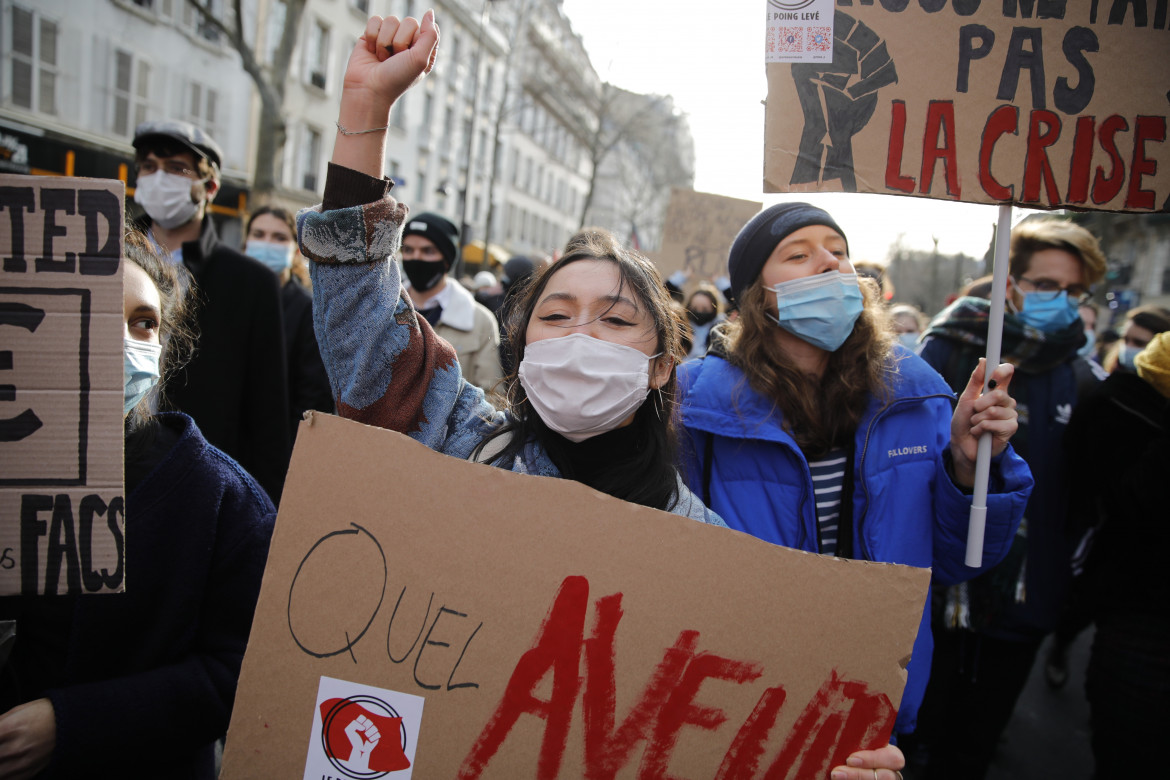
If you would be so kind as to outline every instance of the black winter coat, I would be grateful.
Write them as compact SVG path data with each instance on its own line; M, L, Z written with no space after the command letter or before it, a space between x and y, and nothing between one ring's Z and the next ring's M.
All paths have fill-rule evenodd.
M279 500L290 456L288 379L279 280L265 265L219 242L212 220L205 216L199 240L183 243L183 262L195 280L195 321L198 328L197 352L189 363L166 381L165 396L175 408L193 417L207 440L233 458L258 481L276 504Z

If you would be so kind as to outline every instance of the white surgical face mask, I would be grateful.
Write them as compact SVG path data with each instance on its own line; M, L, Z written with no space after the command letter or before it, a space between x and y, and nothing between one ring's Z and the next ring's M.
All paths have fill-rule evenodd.
M129 413L159 381L160 371L161 344L126 338L124 342L124 415Z
M520 381L533 407L548 427L575 442L615 429L645 401L649 391L649 368L652 357L634 348L595 338L581 332L565 336L540 340L527 345L518 373Z
M134 200L143 207L154 223L165 229L173 229L190 221L198 211L199 204L194 202L191 197L192 186L198 182L186 177L159 170L154 173L138 177Z

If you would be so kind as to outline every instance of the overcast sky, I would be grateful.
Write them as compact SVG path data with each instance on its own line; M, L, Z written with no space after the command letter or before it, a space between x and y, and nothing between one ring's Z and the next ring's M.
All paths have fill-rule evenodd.
M718 3L695 0L564 0L563 7L575 30L580 33L600 78L632 91L673 95L677 106L688 116L696 151L696 190L769 203L806 199L829 210L846 231L854 259L886 260L887 247L903 233L907 246L930 249L935 235L942 253L961 251L981 257L989 244L998 211L996 206L965 204L910 197L852 194L765 195L762 190L763 152L763 101L767 92L763 55L766 0L722 0ZM1025 214L1015 209L1015 221Z

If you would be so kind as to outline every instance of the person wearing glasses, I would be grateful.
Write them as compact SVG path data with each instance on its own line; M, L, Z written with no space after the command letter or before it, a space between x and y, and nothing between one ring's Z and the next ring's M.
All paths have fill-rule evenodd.
M1011 551L999 565L967 583L949 587L935 585L935 651L933 667L920 716L919 739L924 743L932 770L926 776L983 778L1027 678L1042 639L1056 627L1069 585L1071 549L1067 533L1067 480L1063 477L1062 440L1074 409L1104 378L1104 372L1077 353L1087 340L1077 306L1089 298L1091 288L1104 276L1106 261L1094 235L1068 220L1045 217L1025 220L1012 231L1002 349L1003 360L1016 366L1010 392L1017 402L1019 429L1011 443L1032 469L1035 485ZM954 389L961 389L986 348L990 301L963 296L937 315L924 334L919 355L937 370Z
M194 358L168 381L167 396L175 408L193 417L207 440L234 458L259 482L274 502L278 502L289 460L288 389L279 280L266 266L222 242L208 211L219 189L222 150L210 135L190 123L173 120L153 120L137 125L134 141L136 172L134 199L146 213L145 230L161 253L189 273L180 275L194 284L198 340Z

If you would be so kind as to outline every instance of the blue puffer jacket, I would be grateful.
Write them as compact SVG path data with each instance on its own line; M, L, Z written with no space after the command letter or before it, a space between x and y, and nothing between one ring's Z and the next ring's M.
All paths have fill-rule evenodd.
M998 562L1006 554L1023 514L1033 483L1028 467L1009 447L992 462L982 570L965 567L964 557L971 497L952 484L943 457L949 450L953 394L939 375L919 358L898 345L891 399L887 404L872 398L855 438L852 515L854 558L933 568L935 580L953 583L968 579ZM732 527L776 544L812 552L819 552L812 479L804 456L770 401L752 390L742 372L718 356L712 354L679 368L684 436L683 474L688 486ZM923 593L924 609L895 729L898 734L912 733L929 674L933 646L927 595Z

